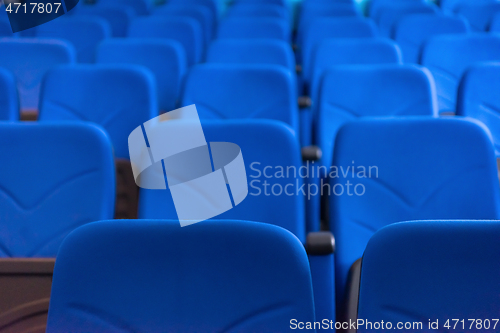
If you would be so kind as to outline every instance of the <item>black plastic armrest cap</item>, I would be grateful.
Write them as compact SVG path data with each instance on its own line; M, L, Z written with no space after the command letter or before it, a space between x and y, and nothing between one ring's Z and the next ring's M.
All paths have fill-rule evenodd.
M321 149L317 146L311 145L312 146L308 146L302 147L301 152L302 157L303 161L317 161L322 158L322 153Z
M306 244L306 250L309 255L327 255L335 253L335 241L334 237L332 233L328 231L321 231L319 232L312 232L307 235Z

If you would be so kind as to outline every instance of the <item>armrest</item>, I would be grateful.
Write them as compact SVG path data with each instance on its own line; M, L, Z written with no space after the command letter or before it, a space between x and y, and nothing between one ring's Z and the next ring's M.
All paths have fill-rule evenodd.
M345 297L342 301L342 306L339 306L337 316L339 319L339 321L345 322L349 322L349 320L356 321L357 319L357 315L359 295L359 290L361 274L362 259L361 258L353 263L349 271L348 276L345 292ZM351 329L347 329L342 332L351 333L356 333L356 330Z
M321 149L318 146L312 145L308 146L306 146L301 148L302 160L305 161L317 161L322 158L322 153Z
M300 64L296 64L295 69L297 74L300 74L302 71L302 66Z
M300 96L298 99L298 103L299 109L301 109L310 108L312 105L312 101L310 97L306 96Z
M310 265L315 303L316 322L326 320L335 322L335 297L334 262L334 257L335 243L333 235L329 232L313 232L308 234L306 242L306 249L308 254Z

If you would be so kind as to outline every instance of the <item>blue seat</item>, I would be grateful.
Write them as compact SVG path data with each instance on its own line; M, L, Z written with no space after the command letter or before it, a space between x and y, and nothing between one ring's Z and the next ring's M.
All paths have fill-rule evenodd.
M152 2L147 0L98 0L99 5L100 4L112 5L125 6L130 7L134 9L136 15L140 15L141 16L150 14L152 5Z
M220 14L220 10L219 1L217 0L172 0L168 2L168 5L187 5L192 6L197 5L201 5L205 7L210 10L211 14L212 19L213 18L214 22L218 19Z
M326 71L323 77L317 108L315 126L315 142L322 150L321 164L328 168L332 165L332 158L334 151L334 144L337 133L344 124L365 117L423 116L437 116L437 98L435 92L433 79L429 71L414 65L385 65L361 66L340 66Z
M269 64L282 66L295 73L295 56L289 43L274 39L255 39L249 40L227 39L222 39L212 42L208 51L206 61L208 63L235 64Z
M156 81L158 103L158 107L163 111L170 111L175 109L180 98L180 93L183 79L187 69L187 57L181 44L173 40L145 40L128 38L130 39L110 39L100 44L97 51L97 63L102 63L113 64L124 63L142 65L151 70L155 77Z
M415 14L436 14L438 11L438 7L427 3L414 2L405 2L396 4L386 5L380 8L380 12L377 18L375 19L380 30L380 34L383 36L392 38L394 37L395 27L398 21L408 15Z
M13 73L16 79L20 100L20 106L21 110L34 110L38 109L39 92L41 81L46 72L53 67L63 64L73 64L76 60L76 53L72 45L64 41L54 40L43 40L23 38L24 39L0 39L0 66L9 70Z
M253 119L249 120L202 121L203 130L207 142L231 142L237 144L242 152L248 179L248 194L245 200L230 210L216 217L215 219L228 219L249 220L273 224L285 228L291 232L304 243L306 239L305 204L305 196L296 190L302 186L303 180L291 171L287 174L286 166L292 166L297 172L301 165L300 147L296 137L293 132L286 124L272 120ZM170 190L157 190L141 189L139 199L139 219L176 219L177 217ZM168 130L169 126L183 126L183 122L175 121L162 122L161 126ZM280 167L285 167L283 178L273 177ZM285 186L290 183L294 184L286 188L286 192L294 195L272 195L272 191L279 193L285 190ZM201 104L197 104L197 109L202 117ZM263 169L268 166L264 173Z
M500 32L500 13L496 13L492 18L490 22L489 29L490 32Z
M336 195L330 195L330 214L331 228L336 240L336 274L337 300L341 300L349 269L354 262L361 257L369 240L378 229L395 222L423 219L498 219L500 215L500 191L493 146L486 129L477 122L453 118L428 118L367 119L349 123L339 130L335 143L333 165L344 168L355 167L354 176L351 170L337 179L332 178L331 186L337 186ZM347 182L351 183L349 196ZM341 195L341 188L346 192Z
M340 65L361 65L390 64L400 64L402 61L401 52L397 44L390 40L385 38L368 38L364 39L328 39L320 43L317 48L312 63L312 71L310 81L310 96L315 100L319 91L321 79L324 72L329 68Z
M0 37L17 37L18 34L14 34L12 31L12 29L9 21L8 18L0 17Z
M128 27L130 23L135 16L135 10L131 7L126 5L110 4L105 4L99 5L83 5L75 7L75 15L94 16L102 18L106 20L110 24L113 37L126 37L128 31Z
M272 119L281 121L287 124L299 135L298 112L295 80L290 71L280 66L270 65L235 65L205 64L194 67L188 75L184 89L181 105L186 106L196 104L199 115L202 120L215 119Z
M62 17L39 26L36 29L36 36L39 37L59 39L67 40L75 46L78 63L93 63L95 60L95 56L97 45L106 38L110 38L112 33L110 24L104 19L97 17L85 17L78 16L68 18Z
M88 332L130 330L145 332L221 332L227 330L261 332L270 330L278 332L288 330L291 318L301 321L314 321L314 307L308 259L302 245L288 232L275 226L245 221L212 221L181 228L177 221L126 220L92 223L73 232L64 242L55 267L48 319L47 332Z
M173 4L165 5L157 8L153 13L154 15L171 16L183 16L192 18L199 22L200 26L201 26L205 42L205 45L208 45L212 39L215 31L215 19L212 14L210 10L205 6L201 5L174 3Z
M497 90L500 89L500 64L492 63L493 64L476 65L467 70L462 79L459 89L457 104L457 115L469 117L479 120L488 127L492 135L495 145L496 155L500 157L500 97Z
M439 0L439 5L442 10L447 13L453 13L457 11L459 6L463 4L467 4L474 3L478 4L481 3L489 3L497 1L498 0L445 0Z
M291 31L289 22L284 19L268 17L229 17L220 21L217 34L217 38L222 39L242 39L269 38L281 40L287 42L291 42Z
M10 121L19 120L19 111L18 96L15 77L11 72L5 69L0 67L0 121Z
M286 8L288 7L288 0L235 0L234 3L237 4L245 4L250 3L255 4L253 3L262 4L272 4L279 5Z
M419 63L420 52L422 47L426 40L433 36L445 34L463 34L468 33L470 29L468 23L461 17L455 16L420 14L412 14L404 17L396 23L394 34L394 38L403 52L403 59L405 63Z
M432 73L436 82L436 87L438 96L439 108L441 113L455 113L457 89L460 79L467 68L478 62L493 61L500 61L500 37L493 34L469 34L467 35L447 35L433 37L427 41L424 45L421 57L421 64L427 67Z
M0 141L11 143L0 145L0 154L10 157L0 164L0 206L2 222L0 226L0 257L55 257L62 241L69 232L79 226L96 220L112 218L114 210L115 176L112 148L108 138L100 128L90 124L71 124L63 123L41 124L28 124L0 122Z
M369 19L358 17L347 17L343 18L320 18L310 23L304 33L304 38L301 48L302 66L303 70L302 74L304 78L309 78L314 67L312 60L314 57L314 52L321 42L326 39L351 38L367 38L376 37L378 33L374 22Z
M184 17L171 17L154 16L150 17L142 17L134 19L129 28L129 32L128 37L135 38L163 38L176 40L182 44L186 53L188 61L188 65L193 65L201 60L203 53L203 36L202 29L198 21L192 18Z
M412 331L428 331L429 323L437 324L440 329L457 325L457 331L466 331L473 324L471 331L487 331L484 327L493 327L496 323L495 317L500 304L498 295L500 291L497 277L500 273L500 269L495 254L499 252L500 223L496 221L417 221L395 224L384 228L374 235L368 244L362 260L361 279L359 297L358 318L373 322L390 322L395 326L398 321L411 321ZM473 321L457 322L457 317L465 315L472 318L485 318ZM433 318L421 323L420 329L414 329L412 322L419 322L421 318ZM373 332L365 326L358 328L358 332ZM386 309L398 309L390 312ZM402 314L418 314L418 316Z
M425 0L371 0L368 5L368 13L370 18L377 20L382 12L385 10L384 7L391 7L403 5L408 4L413 4L418 3L420 4L425 3ZM464 0L459 0L462 1Z
M138 125L158 115L155 90L155 81L152 73L144 67L140 66L120 64L122 65L85 65L63 66L48 72L44 80L40 99L40 111L39 120L44 122L61 120L70 121L89 121L100 125L106 130L113 144L115 157L125 159L129 158L127 137Z
M320 2L302 2L300 12L299 11L297 34L297 44L302 46L305 32L307 30L309 25L317 19L321 17L325 18L326 17L332 18L337 17L343 17L360 16L361 14L354 3L330 2L322 1Z
M477 3L473 2L474 3L466 3L462 4L457 8L456 12L466 18L470 24L471 30L479 32L488 31L490 23L492 19L495 14L500 13L500 2Z
M290 17L289 11L284 7L277 4L269 3L259 3L248 2L244 3L238 3L228 9L226 13L226 17L271 17L284 19L289 21Z

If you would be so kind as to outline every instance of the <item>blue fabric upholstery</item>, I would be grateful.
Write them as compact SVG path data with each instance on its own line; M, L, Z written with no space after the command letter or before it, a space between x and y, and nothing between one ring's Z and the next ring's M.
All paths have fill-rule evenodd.
M19 120L19 109L18 96L15 77L11 72L5 69L0 67L0 121L10 121Z
M217 37L221 39L224 38L238 39L271 38L281 40L290 43L291 41L291 35L289 22L285 19L270 17L230 17L221 21L218 28Z

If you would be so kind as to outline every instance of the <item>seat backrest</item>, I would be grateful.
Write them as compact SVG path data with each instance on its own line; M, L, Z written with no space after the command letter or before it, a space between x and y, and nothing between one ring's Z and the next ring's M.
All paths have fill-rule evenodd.
M184 89L181 106L196 104L200 119L247 119L254 118L279 120L289 125L298 133L298 115L296 82L291 72L281 66L271 65L238 65L204 64L193 68L188 75Z
M490 320L498 314L500 288L496 278L500 273L500 268L496 255L500 250L500 223L496 221L415 221L395 224L384 228L375 234L370 241L363 256L359 299L358 316L366 321L391 322L394 326L399 321L407 321L410 317L405 314L416 314L411 319L416 321L421 318L431 318L430 322L426 319L418 328L411 323L411 331L427 330L431 321L434 328L456 325L457 321L452 319L461 316L484 319L474 321L472 330L484 331L486 326L492 328L496 320ZM373 332L366 326L358 327L358 332ZM471 321L464 325L471 326Z
M7 20L9 19L4 19L2 18L4 17L0 18L0 37L17 37L18 34L14 34L12 31L12 29L9 21Z
M421 57L421 64L427 67L433 75L436 82L436 86L440 112L454 113L455 111L457 90L459 82L465 70L471 66L478 62L493 61L500 61L500 37L493 34L481 34L456 35L445 35L433 37L424 44Z
M170 111L175 109L180 98L180 93L183 79L187 69L187 59L184 49L180 43L174 40L160 39L152 40L148 40L128 38L129 39L110 39L100 44L97 51L97 63L110 64L133 64L145 66L154 74L156 81L158 104L159 109L165 111Z
M126 37L128 31L128 27L130 23L135 16L135 10L131 7L126 5L110 4L99 4L95 5L82 5L75 8L75 15L80 16L96 16L105 19L110 24L113 37Z
M322 2L302 2L299 14L297 33L297 45L303 45L304 34L310 24L320 17L327 17L331 18L338 17L352 17L361 16L360 12L354 3L345 3L321 1Z
M176 40L182 44L186 53L188 61L188 65L192 65L200 61L202 57L204 44L202 30L200 23L193 18L185 17L176 17L153 16L149 17L140 17L133 20L129 28L129 32L128 37L135 38L163 38Z
M86 65L64 66L50 71L44 78L41 94L39 121L65 120L74 121L89 121L100 125L106 130L113 144L115 157L128 159L128 135L140 124L158 115L158 109L156 101L156 89L153 74L143 66L121 64L117 65Z
M489 31L492 32L496 32L496 33L500 32L500 13L496 13L491 19L489 27Z
M271 38L285 41L286 42L290 42L291 38L291 32L290 23L285 19L270 17L229 17L220 21L217 34L217 38L222 39L238 39Z
M76 16L68 18L60 18L41 25L36 28L36 36L39 37L59 39L67 40L75 46L78 63L93 63L95 59L96 48L101 41L112 36L111 26L105 19L98 17Z
M459 89L457 104L457 115L465 116L477 119L486 125L491 132L495 145L496 155L500 157L500 98L498 91L500 88L500 64L496 63L491 64L477 65L467 70L462 79Z
M285 229L265 224L241 221L212 221L181 228L177 221L153 220L115 220L92 223L75 231L65 240L55 266L48 319L47 332L100 332L104 331L169 332L211 332L236 331L263 332L271 330L277 332L289 330L290 317L303 322L314 321L314 311L311 278L307 256L301 243Z
M311 60L314 59L315 51L322 41L328 39L351 38L367 38L376 37L378 33L377 28L372 20L366 18L358 17L327 18L323 17L315 20L309 24L304 34L304 38L301 49L303 73L302 74L305 79L309 79L314 65Z
M287 8L289 4L288 0L235 0L235 4L245 4L249 3L256 4L270 4L279 5L283 7Z
M353 65L398 64L402 62L402 57L401 52L397 44L390 40L385 38L364 38L362 39L329 39L321 42L318 46L311 62L313 67L310 84L310 95L313 99L313 103L317 99L317 95L319 91L322 76L326 70L332 67L340 65Z
M113 218L115 198L115 175L112 149L108 138L100 128L87 123L76 124L63 123L41 124L4 123L0 124L0 141L10 143L0 145L0 153L4 156L8 156L0 165L0 208L2 222L0 226L0 257L55 257L62 240L73 229L88 222Z
M263 64L280 65L295 73L295 57L292 49L289 43L274 39L255 39L249 40L227 39L221 39L212 42L208 51L206 59L206 63L237 64Z
M479 32L487 31L489 27L490 23L492 19L495 14L500 13L500 2L496 1L497 2L480 3L482 2L476 3L477 2L466 3L460 4L457 9L456 12L466 18L470 24L471 30Z
M472 2L469 0L440 0L439 3L440 8L446 13L452 13L457 11L458 7L462 5L462 4L466 4ZM478 4L481 3L489 3L497 1L498 0L473 0L473 2Z
M19 120L19 112L18 95L16 85L16 81L14 76L11 72L4 68L0 67L0 121L10 121Z
M121 6L125 5L126 6L133 8L136 14L141 16L144 15L148 15L151 11L151 7L152 3L151 1L143 0L99 0L99 4L109 4Z
M348 171L332 181L331 185L337 185L336 194L330 196L330 217L332 231L336 239L336 283L338 295L342 298L349 268L362 254L371 236L382 227L395 222L424 219L498 219L500 215L500 190L492 141L484 126L477 122L453 118L408 118L366 119L346 124L337 134L334 151L333 165ZM348 193L347 181L351 184L351 196ZM346 193L340 193L343 185ZM347 166L355 169L354 173Z
M378 21L379 18L381 13L385 10L384 7L392 6L393 7L395 6L409 4L409 5L417 3L422 4L420 3L425 3L425 0L371 0L369 3L368 11L369 15L369 17Z
M426 40L433 36L445 34L463 34L468 33L470 29L466 20L459 16L454 16L431 14L411 14L404 17L396 23L394 34L394 38L400 47L403 54L403 59L405 63L419 63L420 53L422 46Z
M276 4L268 3L241 3L230 7L226 13L227 17L271 17L280 18L288 20L290 15L288 11L285 7Z
M197 5L201 5L205 7L210 10L212 18L214 19L214 23L218 18L220 14L220 10L219 1L215 0L172 0L170 1L169 1L168 5L186 5L190 6Z
M395 27L398 21L403 18L407 15L416 14L436 14L438 11L438 7L427 3L414 2L405 2L397 4L393 4L381 7L380 13L376 21L380 30L380 34L385 37L394 38L394 33Z
M196 20L201 25L202 29L205 45L208 45L213 37L214 33L215 23L215 19L212 15L210 9L202 5L190 4L172 3L174 4L165 5L157 8L153 13L154 15L169 16L181 16L190 17Z
M16 79L20 100L20 106L22 110L30 110L37 109L38 105L40 85L43 77L48 70L56 66L63 64L73 64L76 60L76 53L73 46L68 42L60 40L36 39L10 39L0 39L0 66L9 70L13 73Z
M338 131L345 123L365 117L423 116L437 116L437 100L433 78L428 70L412 65L382 65L378 66L341 66L328 70L323 77L315 121L316 135L316 144L320 146L322 153L321 163L327 167L331 166L335 139Z
M228 211L216 217L216 219L232 219L249 220L273 224L284 228L295 234L301 241L305 243L305 197L300 189L303 184L303 180L298 173L301 166L300 149L298 141L292 130L286 125L280 122L260 119L243 120L202 121L203 130L207 142L229 142L237 144L241 150L247 174L248 188L248 195L242 202ZM139 218L170 219L176 219L177 217L170 190L156 190L140 189L139 204ZM160 122L158 130L168 131L170 125L178 128L185 125L181 121ZM200 103L196 106L200 111ZM282 175L278 175L281 169Z

